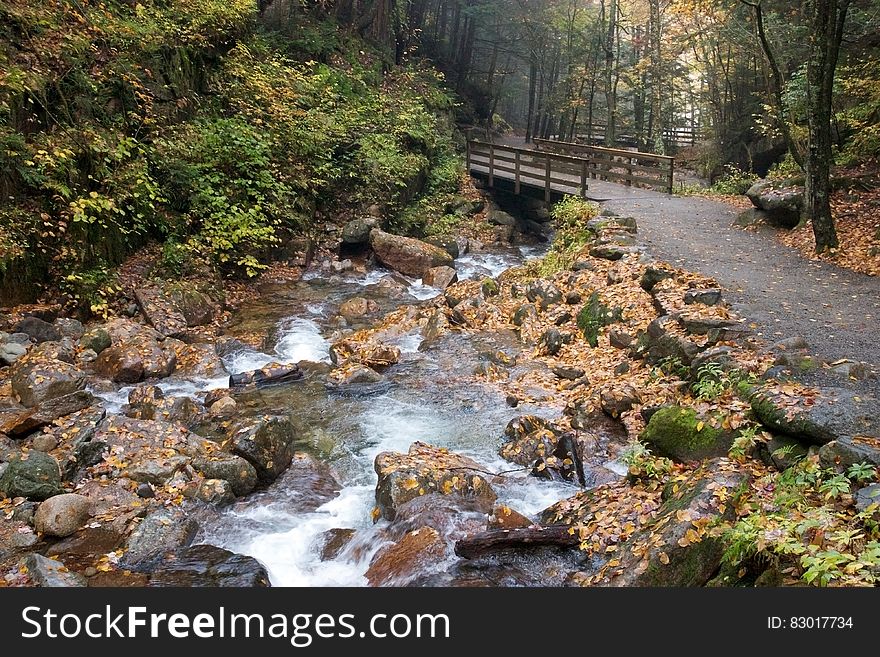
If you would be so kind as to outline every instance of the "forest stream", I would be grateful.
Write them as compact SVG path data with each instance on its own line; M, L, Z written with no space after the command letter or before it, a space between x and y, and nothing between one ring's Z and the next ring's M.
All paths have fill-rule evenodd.
M244 498L205 519L196 543L207 543L255 557L267 567L273 586L355 586L368 584L364 574L377 550L388 543L383 521L375 525L370 515L375 503L374 458L383 451L405 452L412 442L421 441L471 457L494 473L507 472L494 486L500 501L530 516L576 491L570 484L548 482L529 477L527 468L515 470L497 454L503 428L512 418L527 412L542 414L562 411L552 406L510 408L501 392L485 384L461 384L472 374L480 353L501 351L511 354L519 350L514 332L450 333L424 350L419 330L399 335L391 342L401 349L401 362L388 371L383 382L336 387L325 382L339 304L356 296L376 302L383 313L427 302L443 292L380 268L337 274L313 269L295 283L278 284L241 309L231 321L227 333L259 333L274 339L274 347L265 351L246 349L233 352L223 360L230 374L252 371L273 362L299 365L306 374L303 380L255 389L237 396L239 415L291 414L299 434L296 446L328 467L304 473L296 464L269 487ZM542 253L540 247L521 247L467 254L456 261L461 280L495 277L506 270ZM167 396L194 395L229 384L225 378L196 380L167 379L160 384ZM322 549L331 536L345 536L348 544L330 559ZM104 396L110 410L121 408L128 398L128 387ZM431 563L425 577L444 570L444 564ZM609 464L624 474L626 466Z

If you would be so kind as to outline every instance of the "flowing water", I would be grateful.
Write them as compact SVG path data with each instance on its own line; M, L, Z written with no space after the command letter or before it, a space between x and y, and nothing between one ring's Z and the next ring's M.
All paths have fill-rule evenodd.
M265 349L243 348L225 358L227 369L234 373L256 369L272 361L301 364L307 373L303 381L248 391L236 396L242 414L291 413L299 432L297 449L310 453L329 466L341 486L335 487L323 481L304 481L302 472L294 467L265 490L242 499L206 521L199 540L256 557L267 567L274 586L363 586L370 559L386 541L382 532L384 521L374 525L371 516L376 478L372 462L382 451L405 451L417 439L473 457L491 472L508 471L515 467L496 455L504 427L511 418L524 413L557 413L562 409L521 407L510 409L500 391L466 380L478 363L480 352L502 350L512 355L521 350L513 332L466 335L455 332L444 337L423 352L418 349L422 339L417 330L395 338L402 352L401 362L387 372L383 383L335 388L325 384L331 337L336 330L336 310L341 302L356 295L376 301L382 312L432 299L441 292L418 281L393 275L399 284L387 285L392 273L380 269L358 274L307 273L299 283L275 286L239 312L229 328L230 335L256 334L272 336L275 346ZM539 481L519 471L494 484L500 500L528 516L573 493L571 486ZM461 279L494 276L541 252L527 249L469 254L455 261ZM355 537L335 559L320 559L325 531L338 528L356 530ZM161 385L167 394L193 395L228 384L225 380L167 381ZM122 405L127 389L105 398L108 404ZM529 368L528 361L516 367Z

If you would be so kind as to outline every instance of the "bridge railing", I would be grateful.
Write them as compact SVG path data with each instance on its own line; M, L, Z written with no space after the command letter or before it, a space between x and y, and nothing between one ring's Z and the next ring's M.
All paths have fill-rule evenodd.
M639 185L672 193L674 177L674 157L620 149L607 148L567 142L534 138L533 143L537 149L578 156L590 162L589 178L619 182L627 186Z
M591 161L585 158L551 151L541 151L474 140L469 140L467 144L467 171L487 174L489 187L494 187L496 178L513 181L515 194L520 194L523 186L544 189L545 201L550 202L552 191L585 197L587 193Z

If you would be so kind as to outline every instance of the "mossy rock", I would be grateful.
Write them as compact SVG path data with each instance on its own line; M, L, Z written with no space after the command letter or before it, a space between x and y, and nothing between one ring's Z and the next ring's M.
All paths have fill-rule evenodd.
M601 302L598 292L593 292L586 303L577 315L577 325L582 332L589 345L594 348L598 346L598 336L601 328L620 321L622 316L622 310L618 308L612 309Z
M694 461L726 455L734 440L736 434L711 426L709 420L700 416L694 409L676 406L670 406L658 410L651 418L641 437L646 442L652 445L662 454L679 462Z
M481 285L481 289L484 297L495 296L499 294L500 290L497 282L492 278L485 278Z

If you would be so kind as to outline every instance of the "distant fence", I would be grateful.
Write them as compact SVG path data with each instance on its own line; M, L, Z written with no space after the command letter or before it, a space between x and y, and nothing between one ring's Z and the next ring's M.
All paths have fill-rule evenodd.
M535 138L533 142L536 148L543 151L551 151L581 158L589 162L588 172L589 178L618 182L627 186L637 185L672 193L674 174L674 158L672 157L621 149L614 149L560 141L540 139Z

